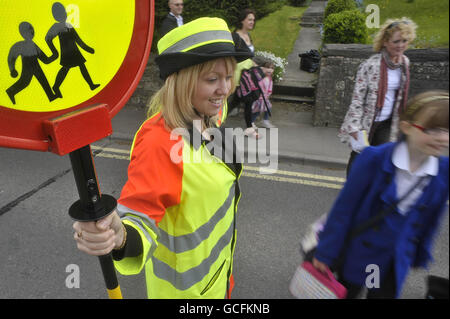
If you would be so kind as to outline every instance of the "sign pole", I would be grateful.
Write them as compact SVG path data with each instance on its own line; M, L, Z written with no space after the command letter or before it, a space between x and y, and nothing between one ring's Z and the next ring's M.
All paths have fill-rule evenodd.
M114 197L105 194L101 194L99 187L90 145L87 145L69 153L73 171L80 199L71 205L69 209L69 214L74 220L83 222L96 221L107 216L115 210L117 203ZM114 266L111 253L103 256L99 256L100 263L108 294L110 299L122 299L122 296Z
M22 0L1 0L2 8L8 19L0 19L0 71L0 147L13 148L53 153L62 156L69 154L80 199L70 206L69 215L76 221L97 221L111 214L117 206L116 200L110 195L101 195L98 184L90 144L113 134L111 120L124 106L136 89L147 66L153 35L155 0L144 0L116 1L115 6L106 0L75 0L66 6L57 0L26 1ZM111 254L99 258L110 299L122 298ZM28 59L26 64L16 63L20 56ZM111 28L111 24L121 20L117 28ZM59 51L54 44L54 40L60 42ZM49 48L53 55L46 56ZM69 69L79 69L81 73L73 71ZM36 81L30 82L34 76Z

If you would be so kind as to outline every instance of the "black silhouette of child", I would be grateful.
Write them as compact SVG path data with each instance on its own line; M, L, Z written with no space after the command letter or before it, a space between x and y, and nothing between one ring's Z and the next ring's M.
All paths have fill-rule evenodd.
M86 60L85 60L77 46L92 54L96 51L83 42L72 25L66 22L67 18L67 14L63 5L59 2L55 2L52 7L52 13L54 18L58 23L53 24L46 35L45 39L54 56L58 56L58 52L53 44L53 39L57 36L59 37L61 57L60 60L60 65L62 66L57 75L53 89L57 97L63 97L60 91L60 87L70 69L78 66L84 79L89 85L91 90L93 90L100 86L99 84L94 84L85 65Z
M21 22L19 26L20 35L26 40L15 43L10 49L8 57L8 64L12 78L18 77L18 73L15 68L16 59L21 55L22 61L22 71L19 80L6 90L7 93L13 104L16 104L15 95L28 86L34 75L44 90L50 102L57 98L51 89L47 79L38 61L38 59L47 64L55 60L58 57L54 55L47 57L46 55L32 40L34 36L34 28L29 22Z

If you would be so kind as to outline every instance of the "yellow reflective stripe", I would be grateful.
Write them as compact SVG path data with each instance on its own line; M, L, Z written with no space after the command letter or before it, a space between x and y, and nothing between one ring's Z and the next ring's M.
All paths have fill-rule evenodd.
M230 188L228 196L225 201L221 206L207 222L201 226L195 231L189 234L178 236L173 236L169 234L161 228L159 228L160 235L158 238L158 242L163 245L167 247L171 252L178 253L182 253L191 250L195 248L208 238L215 228L218 223L225 217L227 212L233 203L233 199L235 194L235 187L233 183L233 186Z
M222 110L222 115L220 121L220 123L216 123L219 127L223 125L223 124L226 120L228 116L228 107L227 100L225 100Z
M138 130L136 132L133 139L131 147L129 154L129 160L131 160L132 155L134 148L137 136L140 131L146 122L153 119L156 116L160 116L160 112L159 112L155 114L154 114L142 123Z
M178 290L186 290L202 280L210 271L211 266L216 262L221 253L225 248L230 249L229 247L234 231L234 223L232 223L228 229L221 237L211 251L210 255L202 261L199 265L184 272L179 272L167 264L161 261L154 256L150 257L153 265L153 272L155 276L170 283Z

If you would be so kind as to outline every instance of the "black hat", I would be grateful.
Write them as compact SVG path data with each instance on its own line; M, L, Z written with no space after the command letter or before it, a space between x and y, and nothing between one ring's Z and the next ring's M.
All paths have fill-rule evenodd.
M236 51L231 34L225 21L219 18L200 18L172 30L158 41L158 50L159 54L155 60L159 67L160 71L160 77L164 80L171 74L179 71L184 68L222 57L227 57L234 56L238 63L252 57L252 53L248 51Z

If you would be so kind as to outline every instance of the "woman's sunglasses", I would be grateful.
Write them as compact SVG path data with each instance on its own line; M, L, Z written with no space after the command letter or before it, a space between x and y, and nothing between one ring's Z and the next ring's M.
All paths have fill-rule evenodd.
M394 27L402 23L406 24L410 24L409 23L408 21L398 21L394 22L389 25L388 25L387 29L393 28Z

